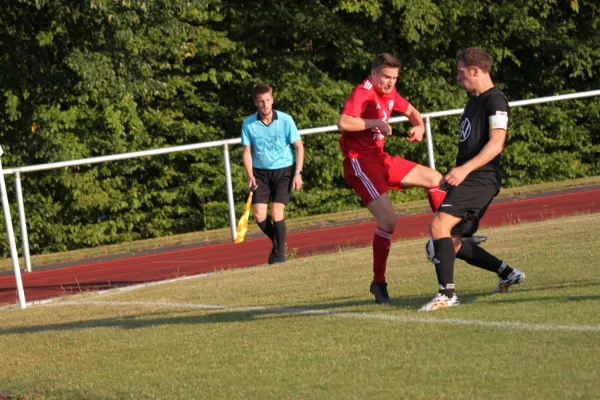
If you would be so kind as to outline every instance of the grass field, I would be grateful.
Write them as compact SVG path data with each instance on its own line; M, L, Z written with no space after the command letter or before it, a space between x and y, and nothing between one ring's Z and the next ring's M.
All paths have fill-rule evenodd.
M436 284L434 269L423 256L424 239L395 242L390 256L388 279L392 304L385 306L375 304L368 292L371 275L371 249L348 249L336 253L292 260L282 265L233 270L144 287L103 293L86 293L22 310L15 307L0 309L0 345L4 367L0 371L0 393L32 399L284 399L598 399L600 391L600 234L600 213L482 230L490 239L484 246L527 274L526 282L505 294L490 294L498 279L488 272L457 262L456 275L457 291L464 305L430 313L416 311L435 294Z

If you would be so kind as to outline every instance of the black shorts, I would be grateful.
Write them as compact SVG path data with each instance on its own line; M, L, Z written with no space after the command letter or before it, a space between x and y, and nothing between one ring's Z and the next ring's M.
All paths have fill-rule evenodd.
M465 237L470 237L478 230L479 222L494 198L499 192L498 186L494 185L484 185L467 181L463 181L459 186L450 188L443 202L438 211L443 212L462 219L451 231L451 235L457 235Z
M289 202L295 167L293 164L292 166L273 170L258 169L254 168L253 172L258 188L254 191L252 204L268 204L270 201L285 204Z

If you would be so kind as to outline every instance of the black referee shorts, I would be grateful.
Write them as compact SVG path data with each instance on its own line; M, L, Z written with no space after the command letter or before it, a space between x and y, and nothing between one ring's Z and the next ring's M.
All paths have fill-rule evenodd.
M479 222L484 215L495 196L499 193L499 188L495 185L484 185L467 181L463 181L459 186L450 188L443 202L438 211L443 212L462 219L451 231L451 235L459 235L465 237L470 237L478 230Z
M292 166L279 169L269 170L253 168L253 173L258 187L255 191L253 197L253 204L268 204L270 201L285 204L289 203L292 183L295 170L295 165Z

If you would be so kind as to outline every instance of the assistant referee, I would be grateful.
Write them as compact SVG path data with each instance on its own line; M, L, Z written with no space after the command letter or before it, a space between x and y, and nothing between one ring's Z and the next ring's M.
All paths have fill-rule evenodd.
M294 121L291 116L283 112L273 109L273 90L271 86L263 82L253 87L253 100L258 112L243 120L241 140L243 147L243 163L248 179L248 186L250 190L255 190L253 198L253 215L259 227L272 242L272 249L267 260L269 264L281 263L285 262L286 225L284 217L284 210L290 199L291 189L300 190L303 184L302 177L302 171L304 156L304 147ZM267 217L268 205L272 201L270 221ZM295 149L295 155L291 148L292 143Z

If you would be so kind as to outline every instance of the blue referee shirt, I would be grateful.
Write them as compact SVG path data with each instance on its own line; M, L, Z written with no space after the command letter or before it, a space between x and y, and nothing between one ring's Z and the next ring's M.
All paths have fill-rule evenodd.
M280 111L273 110L273 118L271 123L267 126L261 121L259 113L253 115L248 117L243 121L241 141L242 145L251 146L252 161L255 168L272 170L279 169L291 166L294 162L294 156L291 146L295 141L300 140L300 136L297 129L293 118L289 115Z

